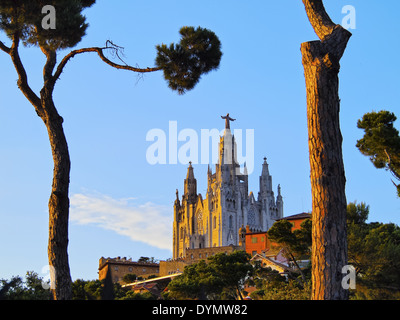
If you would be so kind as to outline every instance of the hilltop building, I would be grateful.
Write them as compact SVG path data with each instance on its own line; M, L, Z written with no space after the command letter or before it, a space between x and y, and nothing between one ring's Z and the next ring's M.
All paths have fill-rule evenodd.
M182 273L185 267L201 260L205 260L218 253L231 253L237 250L243 250L252 255L252 261L259 261L264 266L269 266L283 274L291 267L279 248L275 248L267 236L267 232L276 221L283 219L290 221L293 225L293 229L298 229L302 221L312 216L305 213L283 218L283 200L280 184L277 188L277 196L275 196L272 185L272 179L266 157L263 162L259 182L259 191L257 195L249 191L247 169L245 164L242 173L237 160L237 147L235 138L230 129L230 121L234 121L228 114L225 118L225 130L219 141L219 149L218 162L213 173L209 165L207 175L207 190L204 196L197 192L197 184L192 163L189 163L181 199L177 190L174 205L173 240L173 258L154 266L154 274L158 273L158 278L128 284L124 286L133 288L139 292L152 290L151 283L169 281L176 276ZM134 262L106 260L103 257L100 261L99 275L105 276L107 271L106 267L112 271L114 281L122 276L116 272L123 268L125 273L134 273L142 275L134 266ZM138 266L143 272L149 270L150 265Z
M132 261L132 259L128 259L125 257L107 258L101 257L99 260L99 267L98 271L99 275L99 280L102 280L106 278L108 272L109 272L113 283L122 282L123 277L128 274L136 274L137 277L141 277L146 278L151 275L158 276L159 274L159 263L146 262L140 261Z
M269 166L265 157L260 178L260 187L257 198L251 191L249 194L247 169L245 164L243 173L240 172L240 166L237 162L237 147L235 138L230 129L230 121L235 121L227 115L221 118L226 119L224 135L220 137L219 150L219 159L214 174L209 166L207 174L207 192L204 198L202 194L197 193L197 181L194 174L194 168L190 162L184 182L184 191L181 200L177 189L174 207L173 238L173 259L187 259L189 251L192 256L195 249L218 248L220 252L222 247L243 247L246 230L245 225L252 232L259 232L268 230L275 221L283 217L283 201L280 187L278 185L276 198L272 186L272 178L269 172Z

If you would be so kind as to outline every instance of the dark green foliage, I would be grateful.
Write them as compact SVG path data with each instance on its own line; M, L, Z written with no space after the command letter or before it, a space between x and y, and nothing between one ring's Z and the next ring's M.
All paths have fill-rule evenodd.
M137 275L132 273L131 274L127 274L123 276L122 281L126 283L132 283L138 280L139 280L143 279L141 277L137 277Z
M126 300L143 299L139 296L135 296L132 291L128 288L122 288L120 284L118 283L111 284L112 290L113 292L106 298L106 290L111 291L109 286L108 289L105 284L105 278L103 281L97 280L85 281L87 280L78 279L73 282L72 286L73 296L72 300Z
M136 293L132 291L127 291L125 295L117 300L157 300L157 297L150 292L138 293Z
M85 18L82 14L82 10L94 4L96 0L2 0L0 3L0 30L3 30L11 39L16 32L25 45L41 46L53 50L75 47L74 46L79 43L86 32L88 25ZM42 13L42 8L47 5L51 5L55 7L56 13L56 28L47 30L42 27L42 20L47 15Z
M400 180L400 139L399 132L393 125L397 118L394 114L388 111L381 111L379 112L373 112L365 114L362 119L358 121L357 126L365 132L363 138L357 141L356 147L360 150L361 153L369 157L374 166L379 169L384 168L390 171L397 180ZM397 189L398 196L400 197L400 185L395 184Z
M104 286L102 281L98 280L87 281L80 279L78 279L72 283L73 300L100 300Z
M253 270L253 268L250 263L250 255L243 251L236 251L230 254L217 254L213 256L208 259L210 267L214 269L217 274L219 278L223 283L223 290L220 298L227 299L238 299L242 297L240 293L245 281L246 277L250 276Z
M288 275L294 279L296 279L301 286L305 287L307 284L306 274L299 265L297 261L298 259L309 260L311 255L312 233L312 223L311 219L307 219L302 222L300 229L292 231L293 225L287 220L280 220L274 223L268 232L268 239L275 242L282 248L282 252L285 257L295 265L297 272L289 272ZM296 277L296 273L301 274L301 280Z
M181 40L179 44L171 44L168 46L164 44L156 46L157 50L156 66L164 70L164 77L169 83L169 87L174 90L177 90L179 94L185 93L185 91L193 89L200 79L202 75L218 68L222 55L221 48L221 44L217 36L211 31L207 29L199 27L195 29L194 27L182 27L180 31L181 36Z
M28 271L25 277L25 281L19 276L13 278L9 281L4 280L0 280L0 300L51 300L51 295L50 290L44 289L42 283L43 279L38 276L38 274L32 271Z
M347 207L347 223L350 224L355 224L360 225L365 224L368 218L369 214L369 205L367 205L363 202L359 204L358 205L355 201L354 203L349 203Z
M202 260L197 263L185 267L183 274L172 281L168 286L170 292L168 296L169 299L206 299L207 295L209 299L210 299L222 291L223 283L214 270L203 260Z
M269 267L262 267L260 263L254 263L254 274L252 278L247 281L249 285L254 286L258 289L250 294L250 298L257 300L309 300L311 295L311 275L309 274L305 283L301 284L297 281L293 279L288 279L277 271L272 269Z
M235 299L239 298L241 289L244 283L245 278L250 275L253 269L249 261L251 257L243 251L237 251L228 255L223 253L215 255L209 258L207 262L203 260L186 267L182 275L174 279L168 286L169 292L168 299Z
M312 223L311 219L306 219L301 225L300 229L292 231L293 226L290 222L286 220L282 220L275 222L268 232L268 236L271 241L275 242L285 249L289 259L293 259L294 257L309 256L311 247Z
M400 299L400 228L392 223L387 224L379 223L366 223L369 213L369 207L363 203L359 204L354 203L350 203L347 208L348 250L349 263L355 267L357 275L356 288L351 294L351 299Z

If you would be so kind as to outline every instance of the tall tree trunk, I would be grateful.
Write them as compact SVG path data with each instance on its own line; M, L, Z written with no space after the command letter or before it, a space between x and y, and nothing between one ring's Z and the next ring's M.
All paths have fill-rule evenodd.
M351 34L340 26L334 24L326 13L321 0L303 0L310 21L321 41L304 42L301 47L307 92L307 109L312 196L312 300L336 300L348 298L348 291L342 288L342 269L347 263L346 199L345 190L345 176L342 152L342 137L339 122L340 101L339 96L339 81L338 76L340 67L339 63Z
M69 202L70 165L71 166L67 142L64 134L63 125L63 119L58 113L54 105L52 94L52 89L44 87L41 92L41 98L43 110L42 119L46 126L50 142L54 164L52 189L49 201L49 225L48 256L49 264L52 268L51 273L51 277L54 285L52 288L53 298L56 300L68 300L72 299L71 279L67 252L68 242Z
M34 107L37 114L43 121L47 129L51 147L54 165L52 190L49 202L49 228L48 251L48 259L50 267L51 287L54 300L70 300L72 297L71 279L67 252L68 242L69 198L69 187L70 160L67 142L64 133L62 125L64 120L58 113L54 104L52 96L56 79L51 74L56 62L56 55L53 51L43 50L47 57L47 61L44 70L44 85L38 97L29 86L27 74L20 58L18 49L19 45L19 31L13 35L13 43L11 48L2 49L10 55L18 75L18 86L21 91Z

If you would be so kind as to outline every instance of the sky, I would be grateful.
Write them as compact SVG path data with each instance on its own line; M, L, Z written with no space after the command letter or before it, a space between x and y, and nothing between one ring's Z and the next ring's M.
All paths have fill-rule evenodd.
M177 133L195 132L201 140L201 130L224 129L224 121L220 116L228 113L237 120L232 123L232 129L241 129L244 142L249 131L254 133L253 171L249 177L249 189L256 194L259 190L258 181L264 157L267 157L274 190L281 184L285 216L312 211L308 147L305 82L300 50L300 43L317 39L305 13L302 1L230 0L185 1L181 0L113 1L98 0L96 4L84 12L90 26L86 35L77 48L103 46L108 39L124 48L124 61L133 66L154 67L157 44L179 42L179 29L183 26L200 26L214 31L221 40L223 55L219 69L204 76L194 89L182 96L170 90L161 72L140 75L127 71L113 69L91 53L78 56L70 61L56 86L54 98L58 110L63 118L72 163L70 189L69 259L72 279L94 280L98 278L98 262L101 257L126 257L136 260L143 255L161 260L171 258L173 209L176 188L182 194L188 164L175 152L170 159L170 139L180 151L187 142L174 140L174 133L169 130L171 123L175 124ZM370 206L369 221L400 224L400 203L388 172L374 168L369 159L361 154L355 146L364 133L357 126L357 122L366 112L388 110L400 116L400 67L397 62L400 43L398 17L400 2L395 0L324 0L326 9L335 23L347 23L348 11L341 12L347 4L355 10L355 23L350 30L353 35L341 61L340 84L341 109L340 116L346 177L347 202L364 202ZM0 51L0 278L9 279L15 275L24 276L27 271L35 271L42 277L47 278L48 201L51 189L53 163L46 128L29 103L17 88L17 76L8 55ZM32 88L38 93L42 85L43 54L38 48L21 48L21 54ZM154 141L145 138L153 131L165 133L168 154L165 164L152 164L146 156ZM199 192L205 195L207 183L207 164L199 160L193 164ZM66 50L58 53L59 61L67 54ZM5 35L0 32L0 40L9 44ZM400 129L400 120L394 125Z

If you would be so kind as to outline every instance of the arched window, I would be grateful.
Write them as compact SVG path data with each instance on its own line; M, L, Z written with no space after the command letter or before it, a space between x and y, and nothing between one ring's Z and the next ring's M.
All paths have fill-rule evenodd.
M233 216L231 216L233 215L229 216L229 229L233 229Z
M213 227L215 230L217 226L216 217L215 215L213 218Z

